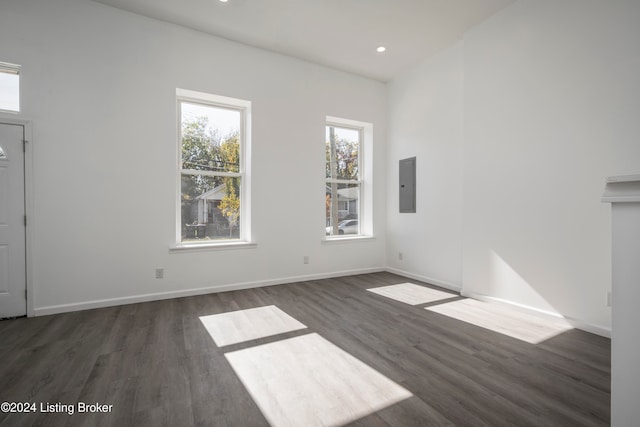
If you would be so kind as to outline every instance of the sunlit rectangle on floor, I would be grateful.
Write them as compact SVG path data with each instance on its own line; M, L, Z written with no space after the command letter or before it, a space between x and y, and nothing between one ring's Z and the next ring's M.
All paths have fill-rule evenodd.
M425 309L499 333L533 344L539 343L573 328L566 320L541 313L495 303L489 303L472 299L466 299L424 308Z
M269 423L273 426L340 426L399 402L412 396L410 392L317 334L313 333L228 353L225 355Z
M200 317L201 321L215 342L220 347L275 335L306 328L306 326L274 305L242 310Z
M445 292L410 283L399 284L368 289L366 290L410 305L416 305L457 297L457 294Z

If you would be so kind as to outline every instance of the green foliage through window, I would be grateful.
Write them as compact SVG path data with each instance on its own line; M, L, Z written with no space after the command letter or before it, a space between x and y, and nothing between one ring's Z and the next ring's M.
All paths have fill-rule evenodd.
M187 116L183 113L181 123L181 161L182 165L181 204L182 241L238 238L241 207L240 200L240 187L241 183L239 113L236 128L224 133L218 123L212 123L207 115ZM202 111L215 110L215 106L198 106Z
M326 125L325 156L325 172L326 176L325 195L326 235L333 236L345 234L360 234L358 220L360 209L360 149L361 131L357 129Z

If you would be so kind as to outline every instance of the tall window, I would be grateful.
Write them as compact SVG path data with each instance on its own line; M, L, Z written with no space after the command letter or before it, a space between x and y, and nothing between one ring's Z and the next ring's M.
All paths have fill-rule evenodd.
M361 209L363 180L361 158L363 129L331 123L327 123L326 128L325 157L326 181L325 186L326 200L325 204L326 218L326 236L335 236L361 235Z
M0 110L15 112L20 112L20 66L18 65L0 62Z
M229 241L240 241L248 239L247 211L245 206L247 202L245 158L246 154L246 135L245 126L249 104L244 101L187 91L178 91L180 163L179 237L178 241L182 244L192 244L223 243Z

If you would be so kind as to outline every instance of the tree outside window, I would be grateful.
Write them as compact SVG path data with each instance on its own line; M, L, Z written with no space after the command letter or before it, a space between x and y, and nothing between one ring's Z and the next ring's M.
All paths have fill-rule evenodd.
M360 167L361 139L362 131L358 129L327 124L326 129L325 156L325 171L326 175L325 194L326 236L337 236L353 234L360 235L359 221L360 213L361 189L362 184Z
M219 106L184 101L180 103L181 149L181 242L195 242L240 239L241 188L243 172L241 168L241 133L242 111Z

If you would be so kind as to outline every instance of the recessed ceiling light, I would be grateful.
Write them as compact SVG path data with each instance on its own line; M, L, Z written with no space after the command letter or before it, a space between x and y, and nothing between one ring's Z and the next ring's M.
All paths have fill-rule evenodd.
M382 46L378 46L376 50L378 53L382 53L386 51L386 47Z
M221 2L225 3L229 0L218 0Z

